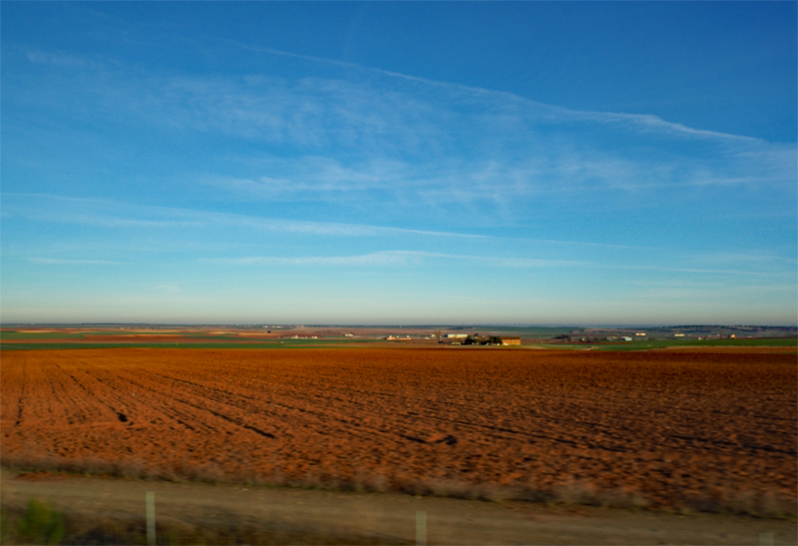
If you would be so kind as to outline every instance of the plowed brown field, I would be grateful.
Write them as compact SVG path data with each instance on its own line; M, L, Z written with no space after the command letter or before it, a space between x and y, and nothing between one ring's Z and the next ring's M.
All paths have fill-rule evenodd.
M499 486L533 495L588 498L643 498L661 507L697 503L760 503L769 498L796 499L798 368L795 354L717 351L603 352L482 349L397 349L221 350L123 349L3 352L2 357L2 455L5 460L97 461L169 475L208 476L230 479L457 493L472 487Z

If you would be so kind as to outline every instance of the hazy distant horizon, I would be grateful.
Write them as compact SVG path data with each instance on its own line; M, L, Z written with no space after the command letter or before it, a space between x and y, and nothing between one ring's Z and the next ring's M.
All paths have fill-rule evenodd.
M791 2L593 2L361 3L227 2L1 2L2 65L0 299L4 322L51 322L433 324L797 324L798 318L798 4Z
M212 328L222 327L237 328L332 328L407 328L430 329L440 328L463 329L467 328L484 329L497 328L532 329L614 329L707 328L757 328L798 329L798 324L585 324L535 324L491 323L487 324L475 323L427 323L381 324L335 323L167 323L145 322L76 322L50 323L46 322L32 323L10 323L0 322L0 328L29 327L47 327L58 328L81 327L163 327L167 328L180 327L199 328L203 327Z

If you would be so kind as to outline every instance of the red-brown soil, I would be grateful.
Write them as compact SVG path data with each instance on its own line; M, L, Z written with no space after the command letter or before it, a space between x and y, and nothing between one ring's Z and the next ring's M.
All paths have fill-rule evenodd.
M721 351L598 352L483 349L393 349L223 350L137 349L10 351L2 353L2 453L4 460L101 461L168 474L325 485L369 485L376 488L446 492L465 487L491 485L562 496L638 496L662 507L692 502L754 502L769 496L796 499L798 371L795 354Z

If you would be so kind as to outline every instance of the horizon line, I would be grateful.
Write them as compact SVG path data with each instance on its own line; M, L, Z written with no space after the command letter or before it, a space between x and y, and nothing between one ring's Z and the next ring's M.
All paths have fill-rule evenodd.
M620 324L616 323L599 324L559 323L464 323L460 324L452 323L414 323L406 324L392 323L374 324L362 323L358 324L336 323L287 323L245 322L240 323L230 322L219 323L155 322L106 322L20 322L6 323L0 322L0 328L5 328L25 326L52 327L110 326L191 327L226 327L261 328L269 326L276 328L284 327L297 328L341 327L354 328L450 328L454 329L499 327L512 328L648 328L690 328L703 327L726 328L777 328L798 329L798 322L794 325L776 324L665 324L660 325L633 323Z

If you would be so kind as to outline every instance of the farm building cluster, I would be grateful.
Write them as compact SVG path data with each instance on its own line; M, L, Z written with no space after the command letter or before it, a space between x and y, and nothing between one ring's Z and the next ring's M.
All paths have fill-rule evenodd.
M444 334L440 337L439 342L444 343L464 345L521 345L521 337L515 337L499 336L491 335L491 336L475 334L461 334Z

